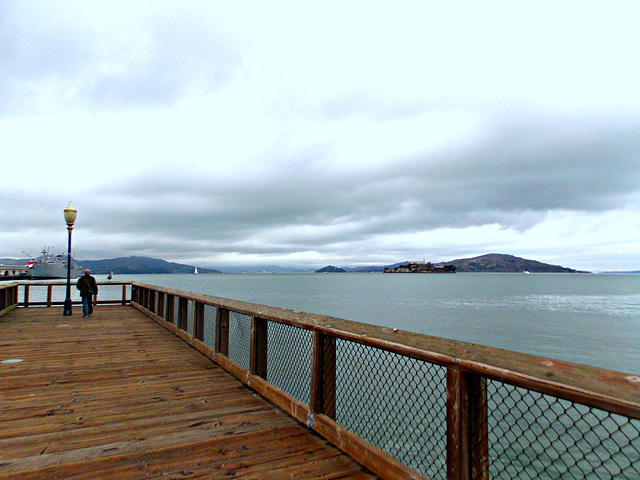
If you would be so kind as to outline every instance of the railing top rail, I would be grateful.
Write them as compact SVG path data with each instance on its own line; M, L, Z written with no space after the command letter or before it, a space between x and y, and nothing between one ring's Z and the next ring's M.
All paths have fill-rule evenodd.
M66 285L66 280L21 280L13 283L15 284L33 286L63 285ZM129 285L133 283L130 281L97 281L97 285ZM71 284L75 286L77 282L78 278L71 278Z
M574 363L460 341L442 338L323 315L296 311L135 282L130 282L134 285L189 299L232 311L327 334L336 337L448 367L458 368L464 371L592 406L630 417L640 419L640 376Z
M0 289L10 288L19 285L19 282L14 281L12 282L11 282L0 284Z

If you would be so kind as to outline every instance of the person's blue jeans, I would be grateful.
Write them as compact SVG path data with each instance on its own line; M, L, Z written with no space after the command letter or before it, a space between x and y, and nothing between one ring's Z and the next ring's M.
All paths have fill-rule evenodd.
M89 296L82 296L82 300L83 316L88 316L92 314L93 313L92 302L93 296L91 295Z

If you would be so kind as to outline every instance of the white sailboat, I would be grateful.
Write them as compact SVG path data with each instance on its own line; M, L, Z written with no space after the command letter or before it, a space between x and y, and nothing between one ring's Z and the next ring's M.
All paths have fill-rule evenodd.
M197 266L196 266L194 270L194 274L197 274L195 275L199 274Z

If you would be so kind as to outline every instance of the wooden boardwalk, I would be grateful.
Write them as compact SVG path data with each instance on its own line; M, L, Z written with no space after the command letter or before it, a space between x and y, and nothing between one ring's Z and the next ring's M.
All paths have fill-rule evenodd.
M376 478L351 459L245 386L180 340L130 306L98 306L91 318L81 318L81 308L76 306L72 317L63 317L61 308L19 308L0 319L0 361L22 359L17 363L0 363L0 479L144 479L228 478L281 479L285 478L368 479Z

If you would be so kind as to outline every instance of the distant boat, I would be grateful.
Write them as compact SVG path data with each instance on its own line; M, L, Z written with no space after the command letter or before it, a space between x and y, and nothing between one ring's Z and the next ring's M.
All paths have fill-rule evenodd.
M521 273L526 274L530 274L530 272L526 270L525 270Z
M113 272L111 271L107 278L109 281L112 280L113 276Z
M198 269L199 268L195 267L194 272L194 274L197 274L195 275L199 274Z
M45 247L40 258L31 258L26 265L29 278L34 279L42 279L67 278L67 256L60 254L56 254L50 249ZM74 263L72 258L70 269L71 278L75 278L81 275L83 271L81 267ZM32 256L27 253L27 255Z

